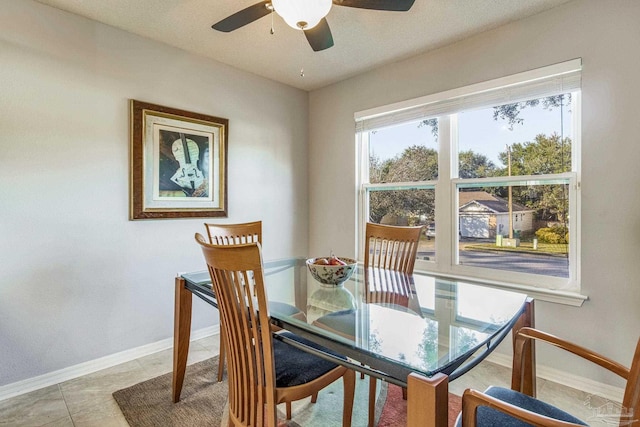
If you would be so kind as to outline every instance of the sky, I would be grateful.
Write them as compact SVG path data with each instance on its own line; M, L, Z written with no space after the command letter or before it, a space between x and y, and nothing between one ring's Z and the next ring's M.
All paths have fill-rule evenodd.
M510 131L508 123L503 119L493 120L493 107L464 112L459 114L459 151L469 150L486 155L498 167L504 166L498 159L498 154L505 151L507 144L520 143L533 141L535 136L541 133L549 135L555 132L559 134L563 131L563 136L571 138L571 115L570 107L565 107L562 121L559 108L545 110L540 104L536 107L528 107L521 111L520 116L524 120L524 124L515 124ZM391 158L401 153L406 148L413 145L424 145L428 148L438 149L437 142L431 132L431 126L418 126L419 122L414 122L375 131L371 136L371 149L382 161Z

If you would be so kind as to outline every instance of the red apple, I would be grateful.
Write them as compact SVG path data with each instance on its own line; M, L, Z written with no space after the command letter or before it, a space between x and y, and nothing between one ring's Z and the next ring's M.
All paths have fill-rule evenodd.
M338 258L334 256L331 256L329 263L331 265L346 265L346 263Z

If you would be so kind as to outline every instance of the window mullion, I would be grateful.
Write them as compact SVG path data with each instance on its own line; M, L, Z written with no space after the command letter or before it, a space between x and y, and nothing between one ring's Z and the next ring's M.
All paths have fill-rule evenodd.
M442 116L438 118L439 122L438 145L438 179L435 192L435 213L436 235L445 236L444 238L436 238L435 243L437 270L449 270L454 260L454 241L446 236L453 237L453 220L454 216L451 192L450 178L455 167L452 159L452 155L455 151L454 143L451 136L455 134L453 127L455 126L455 120L451 120L451 116Z
M356 138L356 149L359 157L358 164L359 168L356 175L359 180L356 187L359 188L358 213L356 214L358 219L357 223L358 229L355 234L356 240L355 245L357 252L357 258L361 260L364 259L364 238L367 219L367 214L369 211L369 202L364 184L369 182L369 132L358 132Z

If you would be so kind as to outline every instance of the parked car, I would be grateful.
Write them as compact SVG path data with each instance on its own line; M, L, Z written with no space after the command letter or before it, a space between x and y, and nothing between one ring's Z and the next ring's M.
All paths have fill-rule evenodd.
M429 241L432 237L435 238L435 224L436 223L432 222L425 227L424 232L424 233Z

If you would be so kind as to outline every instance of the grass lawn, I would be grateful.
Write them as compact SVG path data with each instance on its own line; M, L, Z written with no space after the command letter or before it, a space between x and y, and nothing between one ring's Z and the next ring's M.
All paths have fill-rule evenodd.
M538 242L537 249L533 249L533 242L525 242L521 241L519 247L500 247L495 245L495 243L470 243L464 244L464 249L469 250L489 250L494 251L517 252L532 253L544 255L568 255L568 244L558 244L542 243Z
M491 251L514 252L528 253L544 255L565 256L568 254L568 244L561 244L537 243L537 249L533 249L533 243L528 241L521 241L519 247L500 247L495 245L495 242L462 240L459 244L461 250L476 250ZM428 240L424 235L420 241L420 250L435 250L435 237Z

